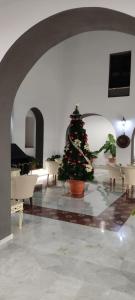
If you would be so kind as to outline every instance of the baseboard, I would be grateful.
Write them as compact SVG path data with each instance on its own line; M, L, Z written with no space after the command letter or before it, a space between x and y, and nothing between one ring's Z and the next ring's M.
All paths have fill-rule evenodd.
M0 246L4 245L4 244L13 239L13 234L11 234L1 240L0 241Z

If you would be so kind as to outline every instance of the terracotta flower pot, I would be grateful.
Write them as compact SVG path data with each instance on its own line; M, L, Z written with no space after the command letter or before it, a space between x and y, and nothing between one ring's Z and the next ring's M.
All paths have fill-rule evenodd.
M71 195L75 197L79 197L83 195L84 193L84 181L78 180L69 180L68 183L69 181Z
M108 158L108 159L110 163L114 163L115 165L116 161L116 157L112 157Z

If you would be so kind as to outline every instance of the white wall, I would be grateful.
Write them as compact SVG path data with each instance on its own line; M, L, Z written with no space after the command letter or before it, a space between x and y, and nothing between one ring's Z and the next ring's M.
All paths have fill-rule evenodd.
M67 115L73 110L73 106L77 103L79 103L81 112L86 113L98 113L111 121L115 129L117 136L122 133L122 130L118 124L118 120L122 120L123 115L127 120L127 124L126 133L131 137L133 129L135 126L135 112L134 108L135 90L134 82L135 80L135 38L131 36L116 32L103 32L91 32L82 34L66 41L65 44L66 51L69 61L66 68L67 96ZM110 53L115 53L130 50L132 51L131 82L130 97L108 98L108 88L109 66L109 57ZM131 150L130 145L128 148L124 149L117 148L117 162L124 164L126 163L130 163Z
M91 116L84 119L85 124L84 127L88 136L88 141L90 148L91 151L96 151L100 149L105 143L108 137L108 134L113 134L115 138L115 131L112 125L109 121L102 117L98 116ZM99 153L98 157L95 161L95 164L100 165L104 165L109 162L108 161L104 153L104 151L100 152L102 153Z
M26 152L25 145L25 118L29 110L33 107L37 107L41 112L43 116L44 120L44 156L47 157L54 153L58 153L61 137L60 133L61 129L61 118L63 122L63 111L65 103L64 102L65 94L63 94L64 89L63 86L63 48L59 47L55 47L55 49L52 49L46 53L32 69L27 76L20 87L16 96L13 110L14 112L14 118L13 125L14 129L13 136L13 141L20 146L20 148Z
M98 31L80 34L61 43L50 50L39 60L26 77L17 93L14 106L14 140L24 151L24 122L27 111L33 106L39 108L43 114L45 125L44 144L44 158L55 152L56 153L63 149L65 138L65 132L70 120L69 116L73 110L76 103L79 103L81 113L99 113L112 123L117 135L122 133L118 122L124 116L127 120L129 125L126 132L131 136L135 123L134 105L135 93L135 88L134 84L135 78L135 37L116 32L104 32ZM131 82L131 89L129 97L108 98L109 54L117 52L126 51L131 49L132 53ZM125 163L130 163L130 146L126 149L117 149L118 157L118 162Z
M40 21L50 16L60 12L66 10L74 8L87 7L102 7L120 11L126 13L130 15L135 16L135 0L112 0L114 1L106 0L47 0L25 0L21 1L17 0L0 0L0 46L1 44L0 51L0 61L2 58L14 42L26 31Z

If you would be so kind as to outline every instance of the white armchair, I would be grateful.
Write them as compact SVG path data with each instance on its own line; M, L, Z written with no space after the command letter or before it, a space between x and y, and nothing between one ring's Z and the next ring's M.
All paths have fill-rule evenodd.
M23 200L29 198L31 206L32 206L32 198L34 190L35 185L37 180L38 175L23 175L21 176L15 176L11 178L11 214L18 212L19 214L19 226L20 230L22 228L23 216Z
M17 212L19 213L19 228L21 229L22 228L23 214L23 202L18 201L11 199L11 214L13 214Z
M34 190L34 188L36 184L38 176L36 175L21 175L23 176L18 176L11 178L11 199L18 200L30 199L30 203L32 206L32 198Z
M47 171L48 175L47 186L48 184L49 176L52 175L53 177L54 183L56 184L57 177L58 173L58 169L60 165L60 162L58 161L45 161L45 167Z
M116 180L117 181L119 182L120 180L123 185L124 181L124 176L121 166L116 166L116 165L114 166L108 165L108 169L110 178L111 184L115 184Z
M135 187L135 167L133 166L125 166L127 167L122 167L123 173L124 171L125 179L126 189L128 192L130 188L131 190L133 187L134 185Z

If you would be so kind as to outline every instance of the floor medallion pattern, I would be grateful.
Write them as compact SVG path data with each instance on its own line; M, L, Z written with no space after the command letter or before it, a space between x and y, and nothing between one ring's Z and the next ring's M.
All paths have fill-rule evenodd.
M102 230L108 230L118 232L121 227L127 220L135 208L135 198L129 198L127 194L125 193L121 196L101 213L97 216L92 216L80 213L71 212L58 209L51 208L38 206L39 205L33 205L32 207L28 204L24 204L24 213L42 217L49 218L62 221L79 224L87 226L96 227L101 229Z

